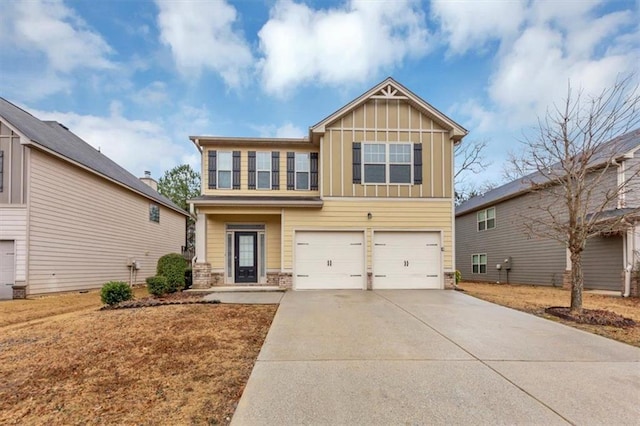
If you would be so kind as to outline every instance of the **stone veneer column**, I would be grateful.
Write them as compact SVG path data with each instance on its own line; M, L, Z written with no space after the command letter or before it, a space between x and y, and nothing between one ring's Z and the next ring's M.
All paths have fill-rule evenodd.
M445 272L444 275L444 288L447 289L454 289L455 287L455 273L453 272Z
M196 263L193 268L193 279L192 288L197 289L205 289L211 287L211 267L210 263Z
M13 293L12 295L13 299L26 299L27 296L26 291L26 285L13 285L12 287Z

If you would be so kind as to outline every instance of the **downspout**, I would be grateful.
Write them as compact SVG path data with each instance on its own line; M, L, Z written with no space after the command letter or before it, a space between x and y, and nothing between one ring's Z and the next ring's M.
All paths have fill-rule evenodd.
M629 232L626 232L623 236L623 247L624 251L623 255L624 263L626 266L624 270L624 289L622 293L622 297L629 297L631 290L631 275L633 268L633 266L629 258L630 251L629 249L631 242L629 236ZM632 235L635 233L633 231Z

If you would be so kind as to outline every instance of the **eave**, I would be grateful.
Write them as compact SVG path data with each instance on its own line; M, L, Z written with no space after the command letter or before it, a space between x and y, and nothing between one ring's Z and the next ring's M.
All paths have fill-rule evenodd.
M319 197L274 196L218 196L205 195L187 201L196 207L205 206L228 207L292 207L321 208L323 205L323 200Z

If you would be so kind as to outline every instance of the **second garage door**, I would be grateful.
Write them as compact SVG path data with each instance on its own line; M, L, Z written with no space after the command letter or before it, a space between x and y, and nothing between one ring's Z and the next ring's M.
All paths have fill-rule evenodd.
M436 232L374 232L373 259L373 288L378 289L437 289L442 288L442 270L440 258L441 254L440 245L440 233Z
M304 231L297 231L295 239L295 277L294 288L299 289L363 289L365 284L364 277L364 232Z

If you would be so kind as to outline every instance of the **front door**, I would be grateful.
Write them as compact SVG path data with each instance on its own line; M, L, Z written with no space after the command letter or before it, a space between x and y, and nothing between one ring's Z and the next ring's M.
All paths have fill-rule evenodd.
M234 255L235 263L235 283L257 283L257 232L235 232L235 251Z

